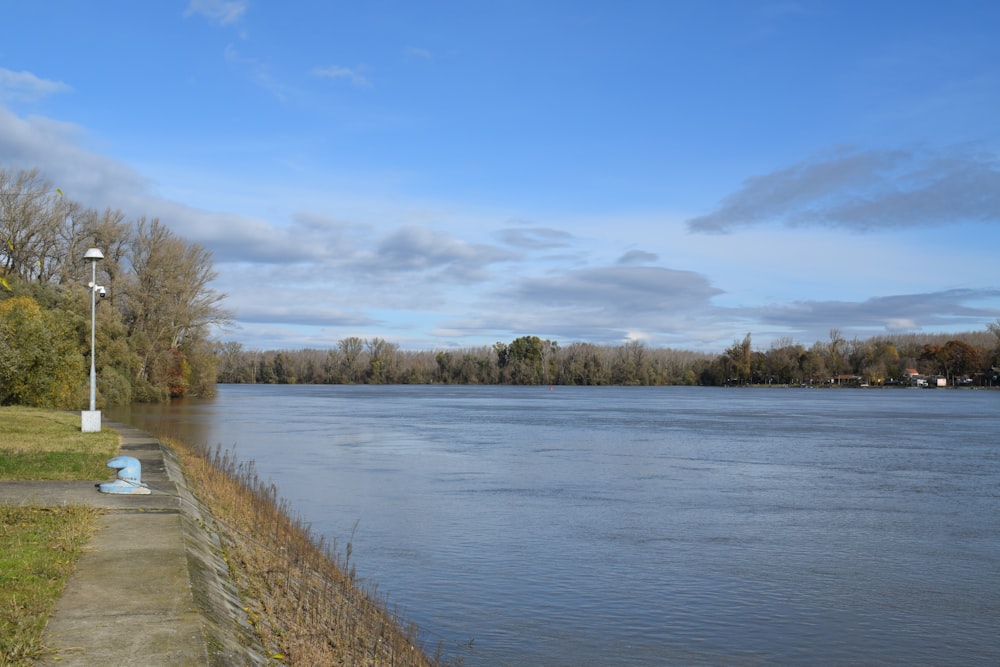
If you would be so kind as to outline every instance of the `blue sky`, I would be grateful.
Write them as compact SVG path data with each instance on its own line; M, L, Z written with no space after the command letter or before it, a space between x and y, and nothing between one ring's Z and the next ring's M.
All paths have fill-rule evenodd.
M236 325L219 336L257 349L328 348L345 336L382 337L408 349L472 347L532 334L558 341L614 344L637 338L650 346L720 352L750 331L759 350L783 338L811 346L837 328L846 339L892 333L981 331L1000 314L1000 2L699 1L313 2L182 0L92 2L3 0L0 28L0 167L38 168L69 197L88 206L154 218L210 249Z

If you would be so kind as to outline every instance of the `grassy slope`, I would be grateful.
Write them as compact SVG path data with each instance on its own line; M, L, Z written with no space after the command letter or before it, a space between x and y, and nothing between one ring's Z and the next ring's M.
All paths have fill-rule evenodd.
M362 590L349 563L350 544L344 557L336 555L336 547L312 536L306 523L291 518L292 511L277 495L277 489L259 478L252 464L240 463L224 452L209 457L176 441L168 442L179 456L186 480L216 520L230 574L240 590L249 621L268 650L290 665L387 665L421 667L442 663L438 657L431 659L416 645L416 629L395 615L375 590Z

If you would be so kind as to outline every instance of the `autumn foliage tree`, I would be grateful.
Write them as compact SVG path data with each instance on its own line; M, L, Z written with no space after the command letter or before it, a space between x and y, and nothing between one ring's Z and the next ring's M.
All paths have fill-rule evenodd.
M238 342L215 343L215 350L220 363L219 381L227 383L430 384L693 385L844 386L832 370L854 377L848 384L893 385L908 384L907 369L919 367L923 373L944 375L946 363L952 378L965 377L963 385L1000 386L1000 376L991 370L992 359L1000 353L1000 320L987 331L958 334L910 334L849 341L837 335L831 336L836 345L820 340L807 348L789 338L778 339L766 351L754 350L750 332L720 355L667 348L651 348L634 339L613 346L578 342L563 345L535 336L519 336L508 343L498 342L491 346L443 351L405 351L379 338L346 337L327 349L273 350L246 350ZM928 357L924 354L927 345L938 351ZM948 350L953 355L942 357L939 350Z
M135 224L130 243L129 268L122 278L122 312L127 334L136 357L134 381L145 392L165 392L170 396L184 396L195 384L197 394L205 393L204 381L195 376L190 357L209 345L205 337L209 325L221 321L224 316L220 306L223 296L208 286L216 276L212 266L210 253L199 245L186 242L156 220L139 219ZM213 363L213 356L208 354L202 363Z
M134 400L162 400L172 396L209 394L215 385L216 358L209 336L210 326L227 321L229 315L222 307L223 296L210 287L215 275L208 250L178 237L156 219L128 220L121 211L88 209L66 198L35 170L17 172L0 168L0 305L6 304L3 327L19 327L13 339L4 336L8 368L41 368L33 355L46 348L26 346L27 326L57 342L71 341L69 351L52 343L47 356L61 360L58 374L62 391L57 396L15 390L13 375L1 377L0 402L45 403L65 407L79 407L84 399L87 374L70 361L79 357L83 367L90 352L90 265L82 259L87 247L100 248L105 258L97 263L97 283L106 287L108 297L97 302L96 355L99 405L118 404ZM16 297L28 297L39 311Z
M931 361L936 367L936 371L947 378L950 384L955 376L977 371L982 364L982 353L970 344L959 340L950 340L942 345L925 345L920 359Z

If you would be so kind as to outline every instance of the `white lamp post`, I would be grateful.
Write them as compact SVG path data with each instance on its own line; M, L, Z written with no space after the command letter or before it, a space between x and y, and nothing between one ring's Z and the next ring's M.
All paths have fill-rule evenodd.
M96 282L96 262L104 258L103 254L98 248L90 248L85 252L84 259L92 263L92 279L89 285L91 293L91 357L90 380L90 394L89 411L81 411L81 432L99 432L101 428L101 412L96 409L96 385L95 350L96 296L99 290L104 291Z

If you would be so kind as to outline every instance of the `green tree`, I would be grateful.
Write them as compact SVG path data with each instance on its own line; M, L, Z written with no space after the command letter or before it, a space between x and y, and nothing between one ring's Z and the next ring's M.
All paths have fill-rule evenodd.
M900 360L896 345L891 341L873 341L866 347L866 354L860 374L873 384L882 384L887 378L898 377L900 373L899 366Z
M764 371L765 375L773 378L775 382L783 384L799 383L802 378L802 372L799 363L801 358L805 351L801 345L794 344L791 338L784 337L776 340L766 354L766 361Z
M86 371L84 359L77 342L70 313L43 310L34 300L26 297L14 297L0 302L0 404L17 404L56 408L77 408L81 399L81 390Z
M988 324L988 331L995 336L995 341L992 353L992 367L1000 367L1000 317L996 321Z
M296 379L289 370L289 366L285 352L278 352L273 359L273 364L274 382L278 384L296 384Z
M435 355L436 371L435 375L438 381L444 384L450 384L456 382L456 378L459 372L459 369L451 353L444 351L440 351Z
M742 341L735 340L732 346L726 350L725 354L730 358L734 366L737 378L743 383L749 382L751 378L752 365L753 359L751 339L751 334L749 331L745 336Z
M366 341L369 365L367 376L368 382L375 384L384 384L393 381L396 364L396 356L398 349L397 345L377 337Z
M498 364L503 368L509 369L510 381L515 384L539 384L543 377L543 359L545 344L538 336L523 336L515 339L508 345L497 344L498 356Z
M830 372L826 364L827 355L824 345L819 342L815 342L812 347L801 355L799 365L802 370L804 378L811 384L824 381L829 378Z
M614 374L614 384L631 385L645 384L649 381L645 366L646 349L641 340L633 339L617 348L617 356Z

